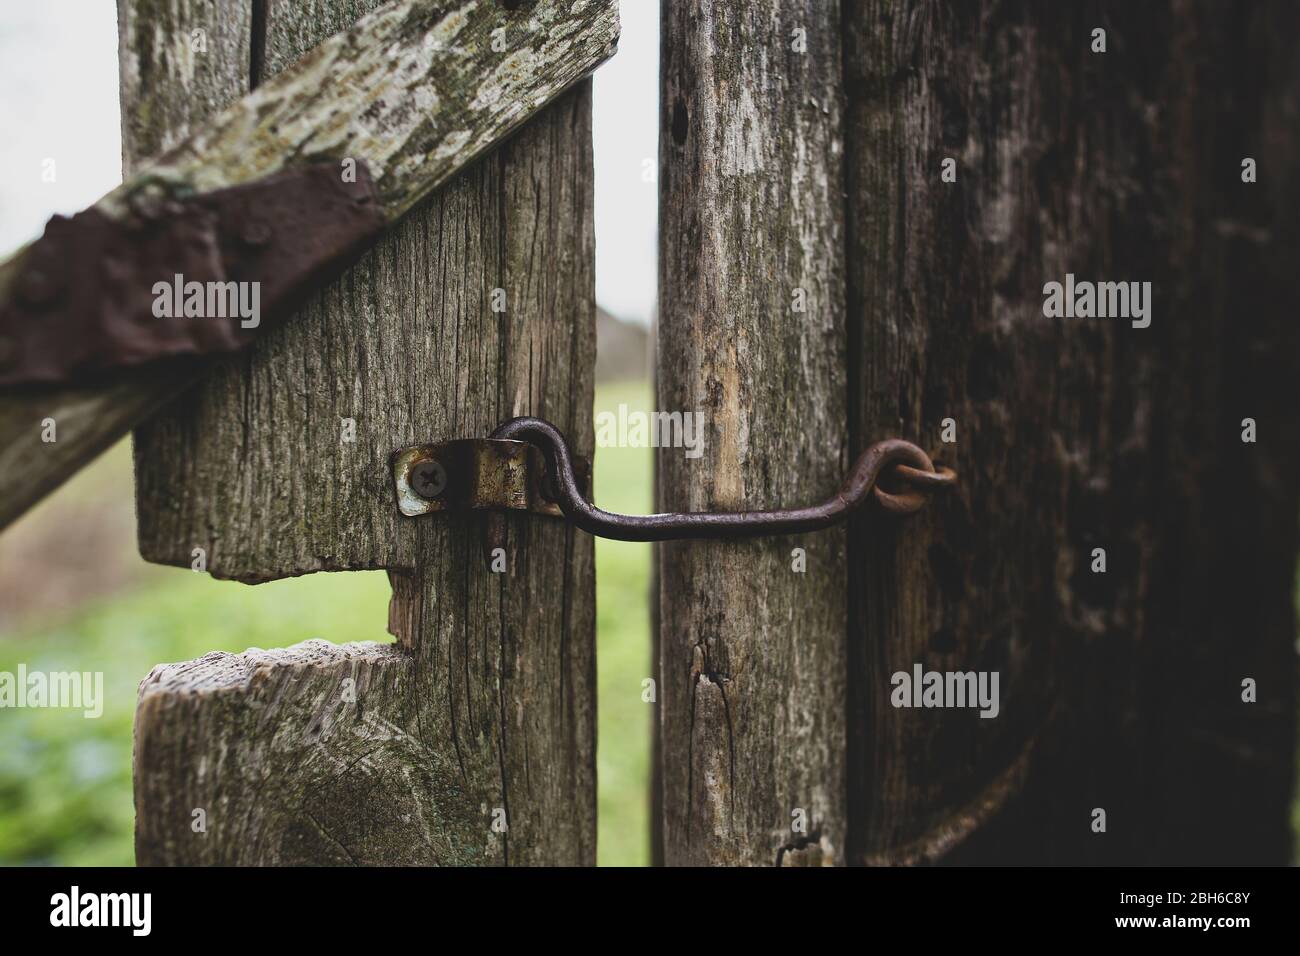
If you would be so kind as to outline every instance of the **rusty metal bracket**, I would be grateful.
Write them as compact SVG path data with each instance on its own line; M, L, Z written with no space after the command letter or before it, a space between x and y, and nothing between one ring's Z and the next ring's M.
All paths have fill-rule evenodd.
M119 220L94 207L68 218L56 215L47 224L43 235L23 252L20 270L0 304L0 386L69 382L109 370L168 358L234 352L248 345L270 319L287 312L306 293L350 263L383 229L387 220L365 163L357 162L355 181L344 181L336 163L307 166L205 194L178 194L173 183L149 178L127 197L128 214ZM236 315L157 316L161 284L172 286L202 283L205 309L209 302L228 304L239 289L228 283L257 283L258 322Z
M822 503L798 508L762 511L665 513L639 516L606 512L589 502L589 466L571 454L563 434L551 423L532 417L519 417L501 424L488 439L470 439L406 449L393 454L392 463L400 512L412 516L440 510L463 508L530 510L549 515L561 514L577 527L594 535L626 541L657 541L690 538L740 538L816 531L841 522L872 496L887 511L907 515L925 506L932 494L954 487L957 475L952 469L934 463L920 447L900 439L885 439L864 449L838 491ZM484 554L504 545L505 525L500 514L489 514L485 525Z
M503 439L462 439L439 444L426 444L403 449L393 454L391 464L399 509L403 515L415 516L438 511L476 509L524 510L555 517L563 517L545 457L539 448L526 442ZM573 458L575 484L583 495L590 493L590 463L583 458Z

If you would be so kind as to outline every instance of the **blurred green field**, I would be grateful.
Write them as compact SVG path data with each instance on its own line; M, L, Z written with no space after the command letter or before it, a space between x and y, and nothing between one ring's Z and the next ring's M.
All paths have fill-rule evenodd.
M191 659L210 651L282 646L308 639L392 641L385 629L389 586L383 572L314 575L250 587L178 569L142 569L137 584L122 593L92 599L66 614L43 614L0 633L0 671L14 672L21 661L31 670L104 672L103 717L86 720L78 710L0 709L0 864L127 865L134 864L131 768L132 723L137 684L156 663ZM641 681L650 674L648 598L650 546L600 540L597 544L599 860L600 865L648 864L648 787L651 705L641 702ZM595 461L596 500L612 509L645 512L651 503L650 449L601 449ZM129 473L129 449L121 445L77 479L73 490L105 487ZM648 407L649 386L637 383L603 387L597 394L597 410L618 406ZM48 501L31 521L66 521L71 494ZM14 572L17 558L7 552L0 575ZM141 561L124 554L112 560Z
M597 593L598 749L598 864L640 866L649 865L649 778L653 705L642 701L642 681L652 675L649 607L651 560L651 545L596 538ZM648 448L598 448L594 464L594 498L604 509L629 513L649 513L652 509L652 450ZM651 408L651 394L648 382L604 386L597 389L596 411L615 410L621 401L634 410Z

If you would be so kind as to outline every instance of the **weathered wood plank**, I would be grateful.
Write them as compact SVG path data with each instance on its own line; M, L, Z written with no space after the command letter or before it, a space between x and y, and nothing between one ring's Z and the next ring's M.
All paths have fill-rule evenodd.
M1064 505L1056 483L1025 463L1030 450L1054 455L1042 437L1059 431L1063 402L1073 422L1084 396L1063 395L1056 368L1033 356L1005 359L1003 349L1021 335L1032 350L1054 334L1032 315L1042 304L1030 295L1069 253L1062 247L1049 265L1029 223L1038 206L1033 190L1043 187L1045 203L1079 184L1034 180L1034 164L1047 142L1029 140L1029 102L1038 89L1037 52L1028 43L997 49L996 70L981 75L980 12L868 3L852 8L845 40L848 98L849 311L860 318L851 355L856 451L888 431L915 437L959 470L960 488L902 525L868 513L851 525L849 775L852 862L911 863L941 857L1014 794L1024 775L1006 775L1047 717L1048 696L1035 687L1049 661L1043 642L1061 626L1045 594L1058 573L1052 527ZM918 663L931 670L999 670L1002 710L991 720L970 709L903 710L891 706L892 675ZM1073 361L1092 361L1098 335L1113 334L1096 326L1065 331ZM938 441L943 418L955 419L958 442L946 447ZM996 101L1018 90L1013 127ZM941 182L941 161L956 158L957 183ZM1060 66L1073 72L1086 64L1086 45ZM1019 280L1022 295L1005 302L1007 283ZM1024 383L1007 380L1006 372L1026 366ZM1066 429L1069 445L1090 439Z
M838 4L783 0L710 3L664 4L662 41L661 214L658 400L661 410L702 412L706 447L698 460L668 448L658 454L661 510L722 510L790 506L823 498L837 487L847 465ZM838 529L811 535L746 542L678 542L659 545L664 854L667 864L841 863L844 850L844 533ZM792 548L806 549L807 573L792 571Z
M397 218L611 55L619 32L614 3L547 0L516 10L484 0L397 0L386 5L345 3L328 16L295 18L294 35L271 27L267 39L270 64L290 65L296 57L286 56L305 35L326 40L278 82L270 82L216 114L248 89L250 3L216 5L188 0L158 0L147 4L119 0L125 153L129 174L123 184L96 205L108 214L121 215L127 196L152 176L201 193L279 172L288 162L353 159L365 161L376 177L387 216ZM0 505L0 529L196 376L193 368L178 373L125 373L106 386L34 392L41 416L32 422L26 392L0 395L0 447L15 469L7 469ZM65 445L53 456L40 440L40 418L53 414L68 431L94 439ZM25 257L23 249L0 264L0 300L7 296ZM371 10L364 24L332 37L350 13ZM285 23L288 6L276 5L268 19ZM199 30L207 52L194 50ZM164 88L185 93L174 101Z
M248 355L230 363L136 434L141 548L150 559L187 564L192 547L205 547L213 574L250 581L317 570L388 567L395 588L389 623L399 645L306 646L160 667L142 687L137 723L137 851L141 862L593 863L595 859L593 550L590 539L559 522L523 517L513 523L506 574L489 573L479 551L477 523L468 516L399 517L386 464L391 450L417 441L484 434L506 416L541 414L567 429L579 454L591 454L594 306L589 83L582 82L511 139L415 210L346 276L313 298L287 326L270 331ZM272 5L266 39L271 73L358 5ZM215 806L206 835L191 834L188 819L194 806ZM506 311L491 311L492 290L504 289ZM355 421L355 442L344 440L342 419ZM498 810L509 830L493 829Z

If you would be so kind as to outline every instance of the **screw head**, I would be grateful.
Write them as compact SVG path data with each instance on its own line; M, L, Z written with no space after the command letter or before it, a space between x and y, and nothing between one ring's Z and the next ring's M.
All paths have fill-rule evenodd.
M419 495L427 500L435 499L445 490L447 483L447 475L444 466L436 460L428 460L416 464L411 470L409 483L413 490Z

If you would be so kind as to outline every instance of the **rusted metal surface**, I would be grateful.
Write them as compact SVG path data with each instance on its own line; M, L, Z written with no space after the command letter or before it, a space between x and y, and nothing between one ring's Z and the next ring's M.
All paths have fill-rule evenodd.
M248 345L269 321L291 309L300 297L349 264L382 230L386 222L371 178L363 163L357 163L355 181L344 182L337 164L307 166L243 185L199 195L179 195L164 180L148 180L128 197L129 216L119 221L92 207L69 218L55 215L47 224L43 236L26 249L13 294L0 309L0 386L74 382L116 368L170 358L236 351ZM202 283L202 314L159 316L161 296L177 284ZM238 294L250 306L255 282L257 315L229 314ZM215 303L226 316L207 314Z
M840 522L873 495L885 510L902 515L923 508L932 494L953 487L957 476L950 468L935 465L922 448L901 439L887 439L871 445L860 456L837 493L820 503L800 508L767 511L667 513L638 516L606 512L588 501L588 472L583 461L572 456L563 434L546 420L522 416L501 424L487 440L470 439L406 449L393 455L393 464L399 507L404 515L417 515L451 508L522 509L567 517L575 526L596 536L628 541L656 541L689 538L735 538L799 533L823 529ZM505 524L499 518L489 517L485 532L485 553L504 545ZM426 481L433 498L423 497L416 486Z
M557 502L546 459L539 448L527 442L490 438L486 439L464 439L403 449L393 455L391 461L399 510L405 515L412 516L447 510L488 509L524 510L560 518L564 514ZM571 476L579 495L586 496L590 481L590 465L584 458L565 463L577 471Z

